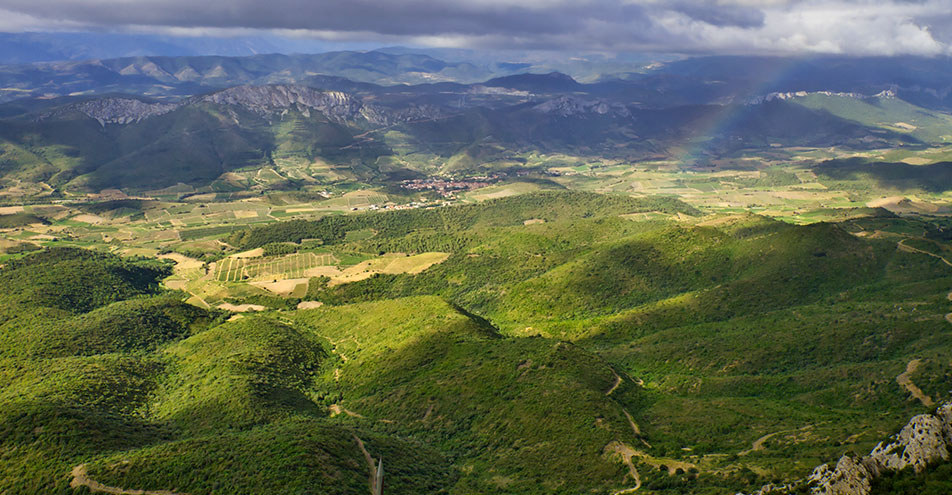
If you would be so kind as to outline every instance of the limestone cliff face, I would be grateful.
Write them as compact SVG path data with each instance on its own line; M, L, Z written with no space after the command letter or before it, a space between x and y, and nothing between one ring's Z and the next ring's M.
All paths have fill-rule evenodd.
M278 115L292 108L308 116L311 110L321 113L331 121L342 124L365 122L378 126L384 126L402 122L437 118L443 115L437 107L426 105L411 105L396 109L384 108L364 103L361 99L344 92L321 90L305 86L277 84L262 86L238 86L197 98L191 101L239 106L265 116Z
M813 95L831 96L848 98L861 99L877 98L884 99L891 99L896 97L896 91L893 89L886 89L874 95L869 95L853 92L815 91L775 92L753 98L746 102L750 105L755 105L771 101L801 98Z
M542 113L559 115L563 117L582 116L590 114L605 115L609 115L615 117L627 118L631 116L630 111L622 104L599 99L585 99L569 96L561 96L532 107L537 111Z
M436 106L412 104L398 108L380 107L364 103L361 99L344 92L320 90L306 86L277 84L260 86L237 86L206 95L194 97L178 103L157 102L151 103L128 97L110 97L93 99L64 106L41 116L38 120L63 117L78 112L96 120L102 125L111 124L131 124L187 106L209 103L243 108L266 117L279 116L290 110L295 110L307 116L313 111L322 114L330 121L341 124L363 123L373 126L386 126L404 122L433 119L445 116L444 112Z
M365 120L375 124L383 124L385 120L374 108L365 105L358 99L346 93L334 91L325 91L304 86L290 85L269 85L265 86L239 86L196 98L193 102L211 103L240 106L262 115L272 115L293 108L305 113L314 110L322 113L330 120L341 123Z
M148 103L135 98L117 97L109 97L84 101L67 106L42 116L40 120L52 117L59 117L71 112L77 111L98 121L101 125L112 124L126 124L138 122L147 118L164 114L175 110L180 105L172 103Z
M952 402L940 406L934 414L924 414L913 417L901 431L885 442L880 442L868 455L859 457L843 456L835 466L825 465L817 467L806 479L781 486L767 485L752 495L777 495L791 492L803 484L809 487L812 495L868 495L871 491L871 482L883 473L911 467L917 472L921 472L928 464L942 460L949 460L952 449Z

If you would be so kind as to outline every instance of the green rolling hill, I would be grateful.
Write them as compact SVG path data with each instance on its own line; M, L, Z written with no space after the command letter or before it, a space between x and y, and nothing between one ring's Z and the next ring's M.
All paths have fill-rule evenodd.
M447 251L450 258L417 274L384 275L336 286L315 277L305 299L324 302L320 308L235 315L185 304L186 294L159 288L157 281L170 273L166 263L59 247L9 259L0 276L0 488L6 493L73 493L86 485L183 493L361 493L369 488L370 457L383 459L389 493L609 493L638 486L646 493L713 493L753 489L773 480L803 477L817 464L851 451L866 451L888 432L947 395L950 356L947 294L952 283L952 269L938 257L943 250L941 225L869 209L845 216L845 222L796 226L750 214L689 221L699 211L675 199L543 191L457 207L326 217L316 221L282 222L235 232L226 239L234 251L301 241L340 253ZM901 241L888 232L925 231L929 239ZM903 386L902 375L917 387L915 395Z

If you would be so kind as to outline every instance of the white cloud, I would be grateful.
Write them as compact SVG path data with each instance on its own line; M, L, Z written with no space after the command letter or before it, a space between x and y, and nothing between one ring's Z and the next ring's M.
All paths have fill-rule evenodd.
M2 8L2 2L0 2L0 32L13 32L43 30L59 30L82 29L88 27L87 23L76 22L67 20L63 21L52 20L47 18L38 17L21 12L6 10Z

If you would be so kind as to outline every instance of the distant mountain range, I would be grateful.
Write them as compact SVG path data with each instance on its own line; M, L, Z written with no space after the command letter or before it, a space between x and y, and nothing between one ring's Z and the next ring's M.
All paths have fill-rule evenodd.
M834 96L837 106L807 98L777 99L755 104L681 105L658 109L586 93L534 93L553 87L589 88L559 74L516 76L479 85L431 85L424 88L364 86L335 79L326 81L338 86L351 86L354 92L285 84L239 86L174 101L125 96L77 97L12 102L0 107L0 179L44 181L55 187L89 190L113 188L135 191L159 189L181 183L197 187L211 186L224 173L241 168L274 166L274 160L291 157L325 161L347 169L347 175L367 183L437 173L480 173L519 164L523 152L557 152L635 160L666 157L675 148L703 144L703 152L711 157L745 148L765 148L776 144L819 147L846 146L861 149L919 142L922 135L898 128L876 127L874 119L865 123L848 117L867 114L868 99ZM927 112L899 100L885 101L884 97L873 101L908 112ZM503 83L516 87L493 93L483 90ZM938 113L931 124L940 128L950 122Z
M381 84L418 83L438 81L453 81L474 82L493 77L492 73L466 63L449 63L424 55L392 55L379 52L329 52L313 55L259 55L247 57L204 56L196 57L132 57L102 60L54 62L0 67L0 99L9 100L25 97L41 97L118 92L159 97L188 95L241 84L256 84L305 82L309 77L327 75Z
M0 105L0 180L45 181L55 188L153 190L184 183L194 187L213 187L223 174L236 169L273 166L276 160L294 157L331 163L353 180L371 182L433 174L478 173L521 166L527 153L561 153L635 161L691 155L686 164L700 164L742 150L782 146L843 147L859 150L946 142L951 139L952 65L948 59L811 59L722 57L682 60L636 73L584 83L560 72L497 75L485 66L396 50L333 52L311 55L144 57L0 66L0 87L6 103Z
M311 53L345 49L367 49L369 45L358 43L337 43L308 39L297 39L269 36L243 36L226 38L169 36L145 34L72 32L25 32L21 33L0 33L0 64L16 64L73 60L105 59L144 56L195 56L199 55L242 56L276 53Z
M395 50L343 51L303 55L266 54L241 57L215 56L141 56L105 59L76 60L0 66L0 102L26 98L123 93L163 98L188 96L242 84L299 84L344 90L369 89L361 83L381 86L416 85L406 90L421 94L460 89L446 83L467 84L483 83L485 88L503 88L537 94L584 93L599 97L608 97L647 107L666 107L689 104L723 104L747 102L774 93L816 92L823 91L872 95L886 91L922 107L949 110L952 106L952 58L826 58L802 59L755 57L701 57L642 67L625 60L613 66L602 60L597 78L584 68L571 73L585 77L589 84L580 83L578 78L551 71L551 62L537 64L467 61L462 56L450 62L427 54Z

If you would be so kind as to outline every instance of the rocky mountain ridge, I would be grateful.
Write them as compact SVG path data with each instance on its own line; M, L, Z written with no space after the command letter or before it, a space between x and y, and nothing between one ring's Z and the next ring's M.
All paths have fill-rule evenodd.
M931 463L949 460L952 449L952 401L939 406L934 413L915 416L895 435L885 442L881 442L867 455L858 457L845 455L839 459L835 466L825 464L818 467L805 479L783 485L767 485L750 495L780 495L792 493L802 493L802 488L807 487L811 495L870 495L873 481L884 473L899 471L911 466L917 473L922 472Z
M129 97L107 97L84 101L68 105L42 115L38 120L43 120L65 116L70 113L76 111L96 120L102 125L111 124L125 124L136 123L148 118L168 113L180 107L178 103L148 102Z
M859 99L878 98L896 98L896 91L892 89L888 89L872 95L854 92L816 91L802 91L780 92L774 92L753 98L747 104L754 105L772 101L793 99L806 97L812 95L816 95L842 97Z
M40 116L37 120L65 117L73 112L79 112L98 121L101 125L138 123L143 120L168 113L186 106L202 104L214 104L240 107L265 117L280 115L293 109L309 117L311 111L318 111L333 122L340 124L363 122L378 126L385 126L397 123L439 118L445 115L445 111L433 105L410 105L394 109L367 104L357 97L345 92L324 90L301 85L277 84L260 86L249 85L237 86L206 95L193 97L177 103L163 102L149 102L130 97L107 97L88 100L63 106Z
M239 106L263 116L274 115L293 108L308 116L310 110L317 110L333 121L339 123L351 122L362 119L374 124L384 124L388 122L382 111L371 105L366 105L359 99L347 93L336 91L327 91L299 85L278 84L263 86L254 86L248 85L238 86L188 100L187 104L208 103Z
M565 95L540 103L532 108L541 113L558 115L563 117L578 116L589 114L606 115L616 117L627 118L631 116L631 112L623 104L602 99L588 99Z

